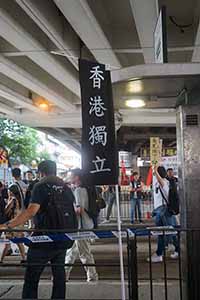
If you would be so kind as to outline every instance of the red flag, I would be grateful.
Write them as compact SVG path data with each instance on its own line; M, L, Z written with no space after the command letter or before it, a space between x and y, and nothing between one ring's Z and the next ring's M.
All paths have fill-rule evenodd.
M153 175L152 171L152 167L150 167L147 177L146 181L146 185L149 186L152 184Z
M122 159L121 164L121 185L127 185L128 183L128 182L126 174L126 169L124 161Z

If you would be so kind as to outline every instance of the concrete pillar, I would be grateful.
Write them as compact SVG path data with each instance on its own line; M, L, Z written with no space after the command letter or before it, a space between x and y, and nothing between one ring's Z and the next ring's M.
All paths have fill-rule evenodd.
M138 157L137 155L133 155L132 158L132 167L133 171L137 171L138 173L139 169L137 165L137 161Z
M180 106L177 113L177 141L178 167L181 205L181 223L182 227L191 230L182 235L181 243L182 241L182 260L183 262L182 267L183 285L184 289L183 293L184 299L199 300L200 298L200 105L193 105L189 106ZM199 229L199 231L195 231L194 229Z

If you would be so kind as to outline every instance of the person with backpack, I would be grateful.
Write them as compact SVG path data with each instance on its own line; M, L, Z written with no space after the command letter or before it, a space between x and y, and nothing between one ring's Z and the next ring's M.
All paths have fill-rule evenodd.
M163 166L153 166L153 183L154 203L154 207L153 216L155 219L155 223L157 227L164 226L174 226L173 219L174 214L178 213L178 198L176 201L175 198L176 193L173 185L172 187L167 179L167 172ZM163 257L164 249L166 245L166 239L163 235L159 235L158 237L157 250L155 254L150 258L153 263L163 262ZM172 235L173 244L175 248L175 252L171 256L171 258L177 258L179 251L179 244L176 235Z
M67 188L62 180L56 176L56 163L50 160L47 160L40 163L38 167L38 170L42 179L35 186L32 194L31 201L27 209L24 211L14 219L0 226L0 230L11 229L23 224L34 217L35 230L36 229L42 230L42 235L46 235L48 234L47 230L65 230L65 231L77 229L77 221L73 205L74 199L73 194L69 188ZM73 243L71 240L62 241L58 240L54 242L36 243L30 243L27 255L27 265L25 275L22 297L22 299L38 299L38 286L41 275L45 267L49 262L52 264L53 282L52 299L65 299L66 286L65 271L65 260L66 250L72 247ZM41 235L41 232L35 232L34 235Z
M90 230L94 228L94 223L92 217L91 211L89 207L89 198L88 189L83 184L83 174L82 170L78 169L73 169L71 177L71 182L75 187L74 193L75 199L75 208L78 220L78 229ZM67 264L74 264L78 256L83 264L95 264L94 258L91 252L90 244L87 238L83 240L76 240L72 248L67 251L65 262ZM92 282L98 281L98 275L95 266L84 266L87 276L87 282ZM72 271L72 266L66 266L66 279L69 280L71 269ZM96 201L95 197L92 201Z

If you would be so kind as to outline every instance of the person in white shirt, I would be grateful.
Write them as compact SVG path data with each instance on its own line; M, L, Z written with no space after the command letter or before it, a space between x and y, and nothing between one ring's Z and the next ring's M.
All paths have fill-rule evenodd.
M169 212L167 208L167 202L169 195L169 190L170 184L166 177L167 177L167 173L164 167L162 166L153 166L153 186L154 204L154 208L153 215L155 218L155 222L156 226L160 227L161 226L169 226L173 225L172 216ZM162 262L163 260L163 256L165 245L165 239L163 235L159 235L158 238L157 250L156 253L152 256L151 261L156 263L157 262ZM178 241L175 235L173 235L173 243L175 247L175 251L171 256L171 258L176 258L178 257L179 249Z
M80 229L90 230L94 228L94 222L89 216L87 212L89 207L89 200L88 193L86 188L82 186L82 172L79 168L74 170L72 170L71 183L75 185L74 195L75 197L75 210L77 215L79 228ZM78 256L83 264L95 264L94 258L91 252L89 240L85 239L86 240L76 240L73 245L71 249L67 250L65 261L66 264L74 264ZM98 281L98 275L95 266L84 266L87 276L87 282ZM72 269L72 266L66 266L66 280L69 280L70 273Z

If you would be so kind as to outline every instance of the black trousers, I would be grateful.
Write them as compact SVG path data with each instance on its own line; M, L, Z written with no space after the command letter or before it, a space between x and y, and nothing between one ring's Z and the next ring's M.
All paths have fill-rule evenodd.
M49 261L51 264L59 264L60 266L52 266L53 280L53 287L51 299L65 299L66 286L65 283L65 266L64 268L65 261L66 249L42 248L29 248L27 256L27 263L28 265L26 269L23 290L22 299L38 299L38 286L41 275L46 265ZM30 264L37 264L37 266L32 265ZM39 264L44 264L40 267Z

